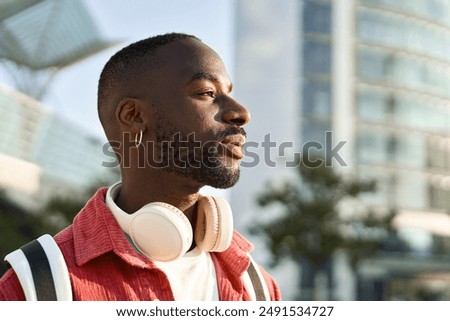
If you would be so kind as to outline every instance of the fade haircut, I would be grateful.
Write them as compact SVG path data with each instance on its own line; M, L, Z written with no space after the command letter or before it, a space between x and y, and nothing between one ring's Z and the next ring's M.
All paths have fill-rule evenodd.
M117 96L125 89L137 85L132 80L139 80L143 70L154 62L151 58L156 54L157 49L174 41L186 39L194 39L200 41L200 39L192 35L181 33L166 33L168 34L159 35L135 42L125 47L113 55L105 65L100 75L98 86L97 107L100 121L108 138L112 137L112 132L111 124L113 124L115 117L115 106L110 105L116 101Z

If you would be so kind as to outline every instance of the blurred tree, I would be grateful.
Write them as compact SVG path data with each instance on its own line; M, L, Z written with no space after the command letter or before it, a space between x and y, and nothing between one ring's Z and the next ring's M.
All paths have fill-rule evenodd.
M22 245L26 243L37 235L34 230L33 225L31 222L31 213L22 208L9 199L7 195L4 191L0 191L0 254L1 260L8 253L16 249L18 245ZM6 264L0 264L0 277L6 270Z
M24 245L34 239L44 234L54 235L61 230L71 224L74 217L83 207L87 201L100 186L108 186L111 182L103 181L98 181L85 190L81 190L68 196L64 196L58 195L50 198L38 211L32 212L22 208L7 197L6 193L0 192L0 256L1 260L10 252ZM6 264L0 264L0 277L6 270Z
M84 191L81 192L70 196L55 196L49 199L45 206L38 211L33 218L34 229L36 230L39 236L43 234L49 234L53 235L69 225L70 225L74 217L83 207L90 196L89 194Z
M104 186L108 186L112 183L108 180L103 180L99 179L89 187L84 190L80 190L78 193L73 193L69 195L56 195L50 198L46 203L34 216L34 223L35 229L39 235L45 234L45 233L53 235L60 231L72 223L74 216L83 208L86 203L99 188Z
M314 161L309 161L305 158L297 159L296 172L299 178L292 181L286 180L279 184L271 184L257 197L258 204L262 207L278 204L277 210L279 215L268 221L259 223L250 229L250 233L264 236L272 258L272 266L278 265L282 259L289 258L301 267L302 275L302 288L297 299L308 300L317 300L315 285L316 276L320 272L327 276L329 286L331 287L331 263L333 255L339 250L346 250L350 260L351 266L354 270L361 259L375 255L378 251L384 239L392 232L391 225L395 213L392 209L387 213L378 213L367 208L357 201L357 197L362 193L375 192L375 185L373 181L367 182L348 177L341 176L334 172L332 167L326 166L322 157L316 157Z

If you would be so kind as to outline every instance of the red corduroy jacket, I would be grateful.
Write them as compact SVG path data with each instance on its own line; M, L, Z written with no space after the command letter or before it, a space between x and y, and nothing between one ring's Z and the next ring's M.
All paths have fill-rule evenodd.
M107 189L102 187L91 199L75 218L73 224L57 234L55 238L65 258L69 270L74 300L108 301L149 300L169 301L174 299L170 285L166 275L153 264L151 260L137 253L127 240L115 219L107 207L104 201ZM210 253L215 265L220 301L251 300L243 286L241 276L248 267L249 263L248 252L252 250L252 245L235 231L231 245L226 251L219 253ZM11 268L0 280L0 300L11 300L15 301L26 300L17 277ZM281 300L281 295L277 284L265 270L261 268L269 290L272 300Z

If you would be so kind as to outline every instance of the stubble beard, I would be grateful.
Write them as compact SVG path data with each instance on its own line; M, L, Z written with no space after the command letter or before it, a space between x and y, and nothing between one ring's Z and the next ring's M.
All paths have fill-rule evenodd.
M195 133L186 134L177 129L166 117L158 114L158 121L156 129L156 144L154 152L162 165L160 169L175 174L192 179L198 183L216 188L223 189L229 188L235 185L239 179L240 175L240 170L238 165L231 162L229 164L224 161L224 147L218 142L229 134L243 133L243 130L239 128L216 134L214 140L203 143L195 141Z

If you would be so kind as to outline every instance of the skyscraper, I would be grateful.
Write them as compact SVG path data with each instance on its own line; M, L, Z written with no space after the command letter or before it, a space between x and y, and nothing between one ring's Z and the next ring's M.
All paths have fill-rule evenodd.
M360 267L364 275L359 299L387 299L395 295L393 288L408 288L415 291L432 289L437 297L449 295L441 291L448 279L445 252L450 234L450 200L450 2L443 0L420 1L376 0L318 0L290 1L266 0L255 2L244 0L236 2L236 41L237 45L235 77L237 98L248 103L251 110L255 112L253 132L260 142L269 131L278 147L284 141L292 141L297 148L310 140L325 144L325 132L332 132L334 141L346 141L339 154L348 166L336 166L338 171L377 180L377 192L361 199L373 208L396 208L398 214L395 221L399 236L409 247L409 253L387 255ZM256 207L250 187L259 187L287 172L280 156L276 167L267 168L267 163L244 171L241 183L234 189L232 197L244 213L253 219L258 215L263 216L262 210ZM340 298L356 298L356 294L343 291ZM433 286L423 280L431 275L434 282ZM413 288L412 280L420 285L421 289Z

